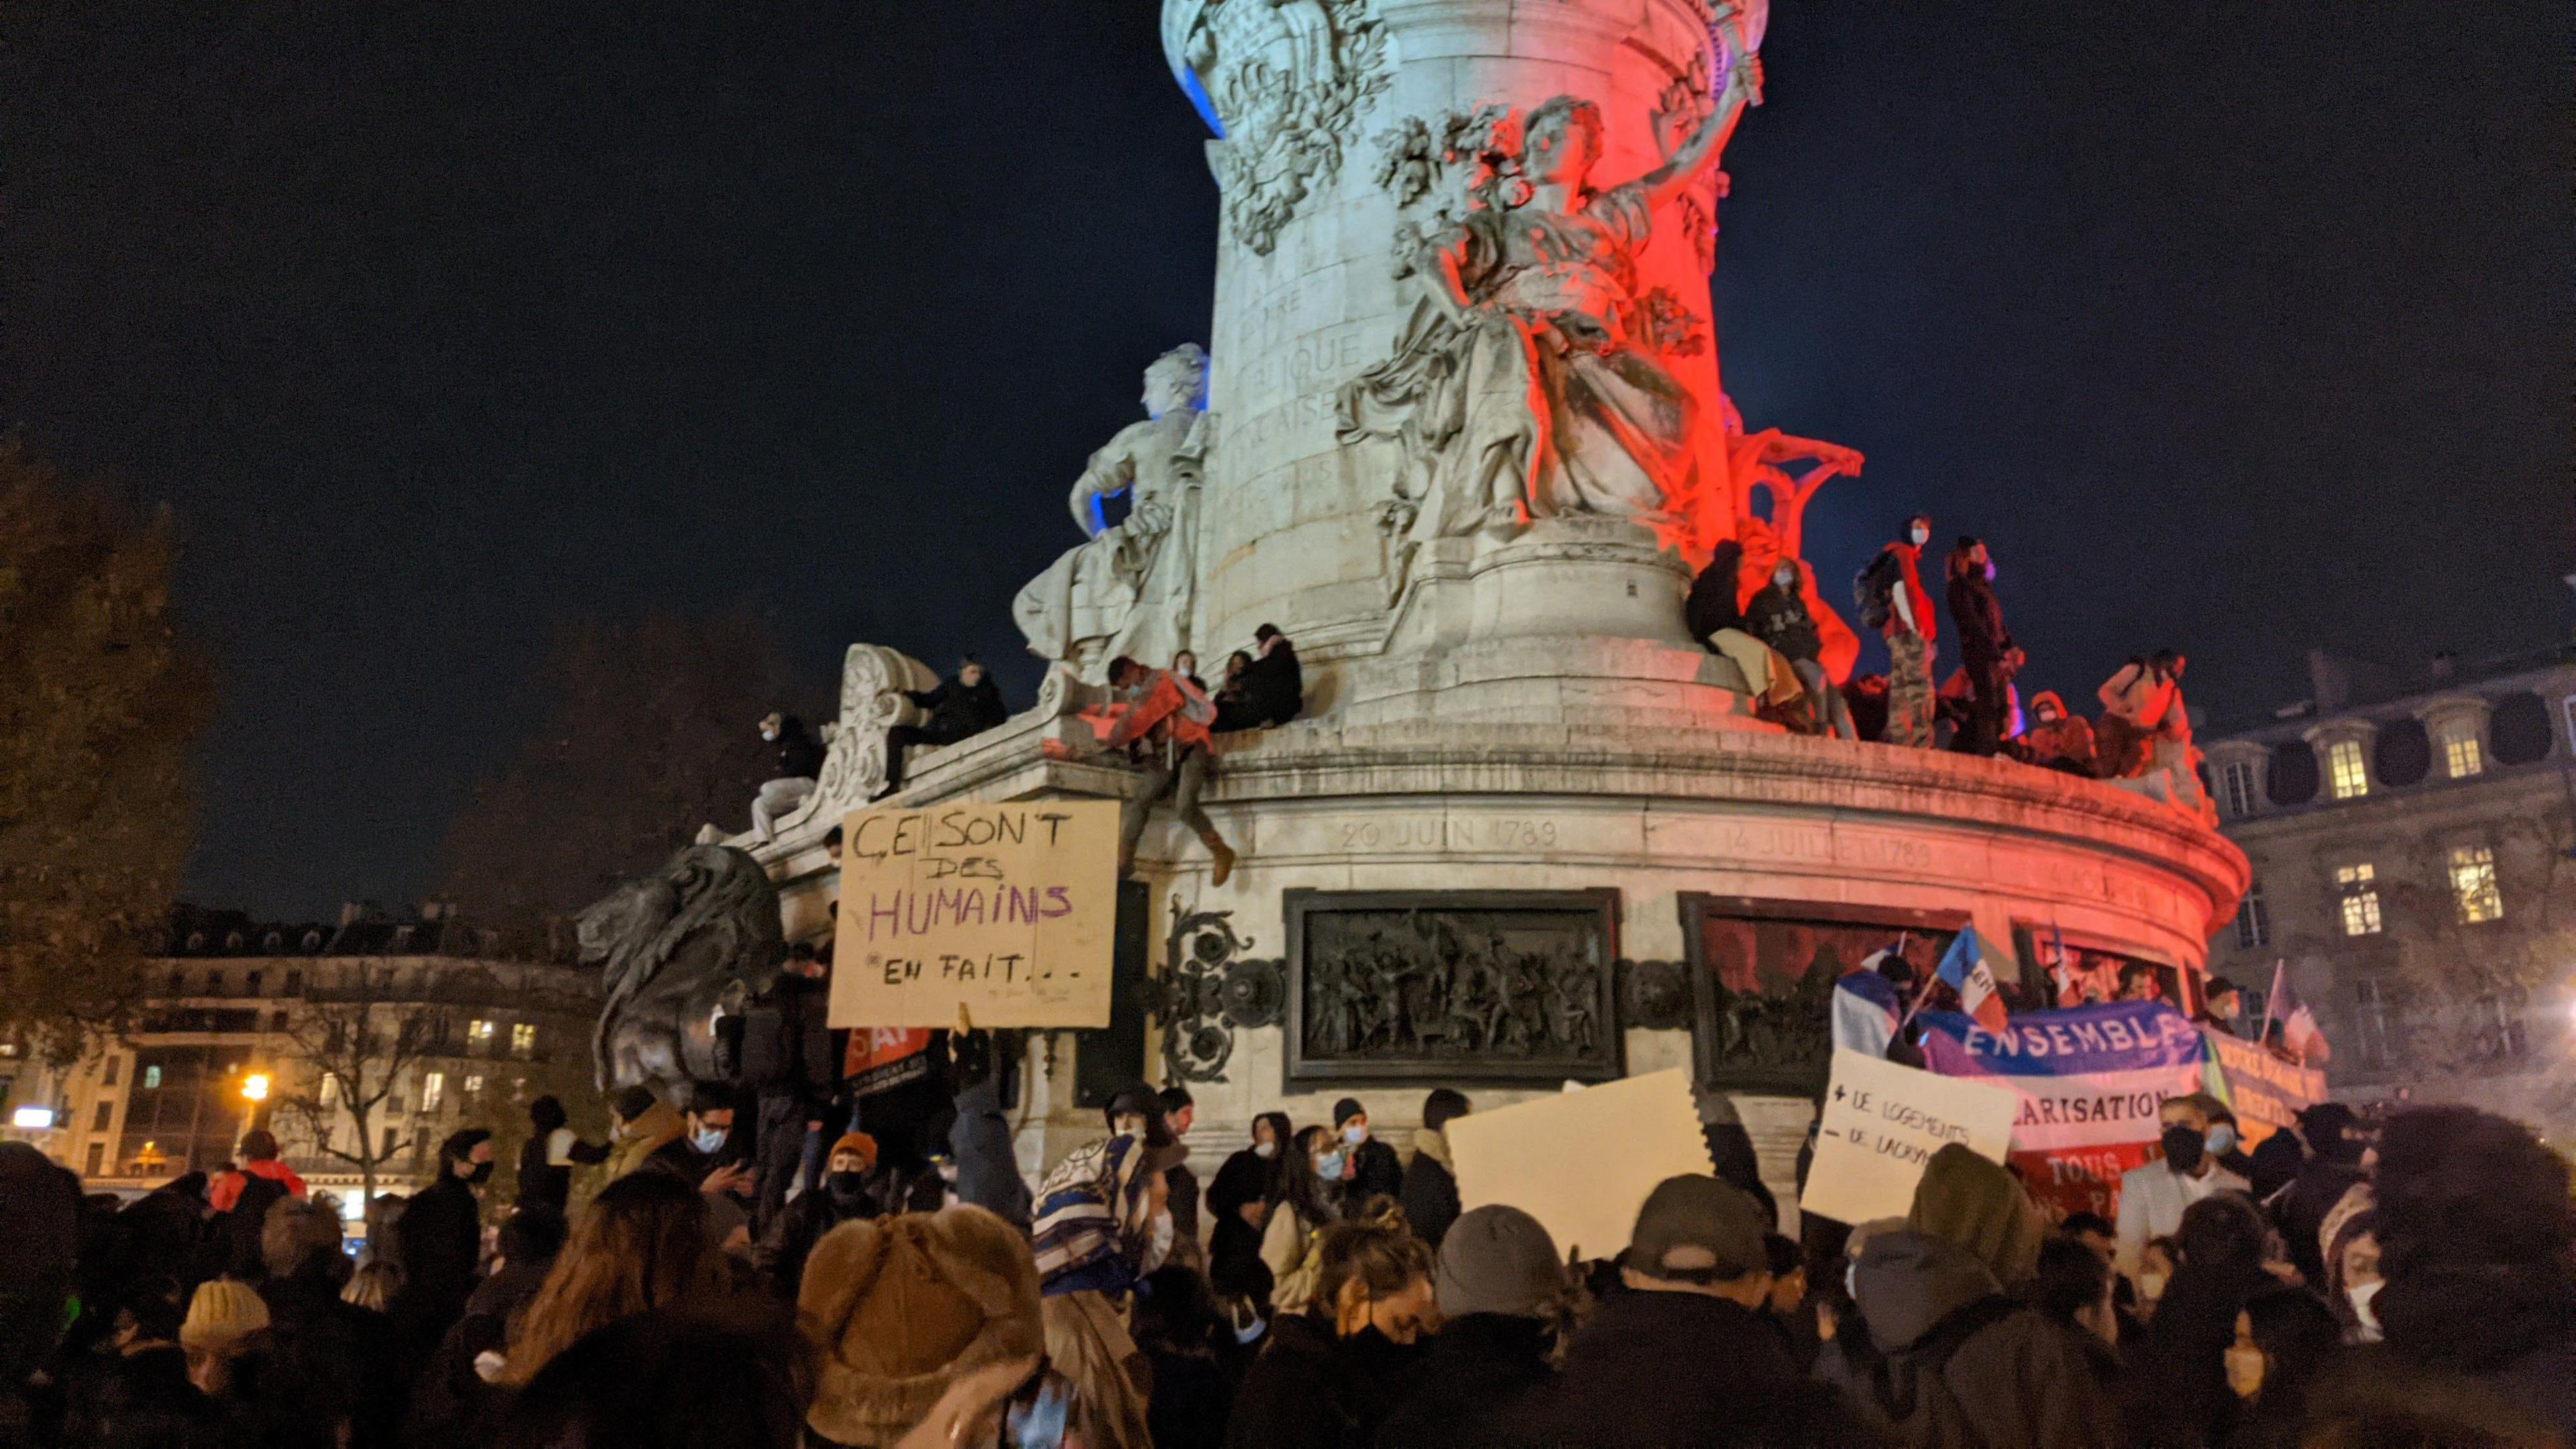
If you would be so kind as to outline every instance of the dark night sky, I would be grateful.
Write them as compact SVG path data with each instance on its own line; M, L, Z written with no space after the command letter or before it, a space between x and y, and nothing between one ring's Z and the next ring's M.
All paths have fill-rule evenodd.
M1134 414L1141 365L1177 339L1205 339L1216 204L1194 115L1167 78L1147 4L253 4L14 6L0 22L0 414L39 454L174 505L189 543L182 607L215 652L225 703L206 744L195 898L287 915L418 893L448 815L536 718L531 662L551 618L756 604L819 683L861 637L944 662L963 646L999 661L1023 700L1035 677L1006 614L1011 592L1073 538L1060 501L1084 455ZM2446 645L2475 656L2562 638L2576 544L2568 429L2576 356L2569 177L2570 12L2562 4L1942 5L1780 0L1766 46L1772 96L1731 149L1718 298L1726 378L1747 419L1864 448L1867 476L1834 484L1811 513L1811 552L1832 589L1906 508L1989 538L2035 683L2086 690L2128 652L2170 642L2194 654L2193 697L2222 717L2300 695L2309 645L2405 663Z

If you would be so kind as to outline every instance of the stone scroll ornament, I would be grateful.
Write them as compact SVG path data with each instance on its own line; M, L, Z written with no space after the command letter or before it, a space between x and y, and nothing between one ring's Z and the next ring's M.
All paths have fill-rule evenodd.
M853 644L846 650L837 721L825 725L826 757L813 794L802 808L781 823L788 831L817 818L836 820L874 799L884 785L888 771L887 732L897 724L918 724L927 716L907 698L907 692L929 690L939 683L936 673L920 661L884 646Z
M1155 979L1154 1014L1160 1021L1167 1080L1178 1082L1222 1082L1237 1032L1276 1024L1286 1003L1282 961L1248 958L1252 942L1234 931L1229 911L1187 912L1174 900L1163 975Z
M1598 514L1632 520L1679 544L1702 486L1697 474L1700 430L1719 421L1672 371L1667 360L1703 352L1709 341L1685 306L1663 289L1640 289L1637 263L1660 218L1710 173L1744 108L1759 101L1760 66L1748 49L1737 55L1710 110L1663 164L1632 181L1596 188L1591 173L1604 148L1604 116L1593 102L1563 95L1541 104L1517 125L1478 114L1439 125L1441 170L1464 169L1462 208L1398 223L1396 270L1423 293L1388 358L1345 386L1338 403L1337 438L1347 444L1370 438L1395 439L1403 456L1390 528L1402 524L1401 562L1429 540L1479 532L1509 538L1539 518ZM1385 145L1396 194L1434 192L1413 152L1435 135L1430 123L1405 123Z
M1124 655L1161 668L1190 643L1199 490L1210 427L1206 404L1207 353L1192 343L1163 354L1145 373L1143 398L1148 420L1126 426L1091 458L1072 490L1068 506L1087 538L1025 586L1014 600L1013 614L1033 653L1067 667L1084 681L1102 682L1110 659ZM1129 499L1126 517L1115 525L1105 523L1101 500L1121 495Z
M1268 256L1310 191L1332 182L1364 110L1392 81L1385 32L1364 0L1166 0L1162 20L1164 46L1175 75L1220 139L1209 148L1231 234L1257 255Z

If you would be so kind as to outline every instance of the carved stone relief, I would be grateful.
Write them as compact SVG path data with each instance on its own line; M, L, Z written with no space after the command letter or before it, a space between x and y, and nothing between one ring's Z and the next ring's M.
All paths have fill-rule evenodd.
M1230 229L1254 253L1267 256L1309 192L1332 181L1365 108L1392 80L1385 32L1365 0L1176 0L1165 7L1163 36L1174 63L1193 79L1224 136L1210 148Z
M926 715L905 696L907 691L928 691L940 682L935 672L921 662L884 646L853 644L846 650L837 720L823 725L821 733L828 747L816 789L805 806L781 824L786 830L819 816L835 819L870 802L884 785L887 772L887 733L894 725L920 722Z
M1614 1076L1622 1060L1614 997L1616 892L1291 892L1285 900L1290 942L1288 1072L1291 1084L1339 1080L1557 1080Z

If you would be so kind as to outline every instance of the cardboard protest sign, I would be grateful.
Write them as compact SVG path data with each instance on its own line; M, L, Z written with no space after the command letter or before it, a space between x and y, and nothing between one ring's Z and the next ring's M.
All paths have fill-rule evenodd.
M1907 1215L1927 1160L1942 1146L1957 1141L2000 1164L2006 1160L2018 1103L2013 1093L1983 1082L1941 1076L1848 1050L1836 1052L1801 1211L1851 1224Z
M2236 1115L2240 1139L2248 1150L2273 1132L2290 1127L2301 1110L2326 1098L2325 1073L2280 1058L2259 1044L2212 1030L2203 1035L2221 1076L2229 1105Z
M854 813L845 820L829 1017L832 1026L953 1027L963 1005L975 1027L1099 1028L1108 1025L1116 908L1117 801L1032 801L1005 803L962 802L925 809L885 808Z
M2202 1089L2202 1034L2179 1012L2162 1002L2127 1002L2013 1014L2004 1032L1990 1032L1958 1013L1926 1012L1918 1018L1927 1028L1921 1044L1930 1070L1948 1076L1980 1078L2014 1091L2021 1104L2012 1129L2013 1157L2035 1196L2072 1211L2116 1215L2119 1177L2147 1160L2160 1135L2159 1109L2164 1098Z
M1578 1249L1585 1259L1612 1258L1626 1248L1638 1212L1655 1185L1672 1176L1713 1172L1687 1072L1678 1069L1588 1087L1452 1120L1444 1131L1453 1159L1462 1209L1502 1203L1527 1211L1548 1229L1560 1253Z

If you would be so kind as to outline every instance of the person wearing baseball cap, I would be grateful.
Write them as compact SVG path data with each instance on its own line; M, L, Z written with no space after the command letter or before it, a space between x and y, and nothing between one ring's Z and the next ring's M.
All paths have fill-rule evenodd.
M1533 1396L1530 1418L1538 1432L1517 1437L1597 1449L1689 1449L1761 1444L1773 1448L1870 1442L1831 1391L1806 1381L1763 1312L1772 1284L1765 1238L1774 1227L1751 1196L1711 1175L1691 1174L1666 1179L1646 1198L1619 1264L1625 1291L1607 1298L1594 1321L1573 1339L1556 1380Z

